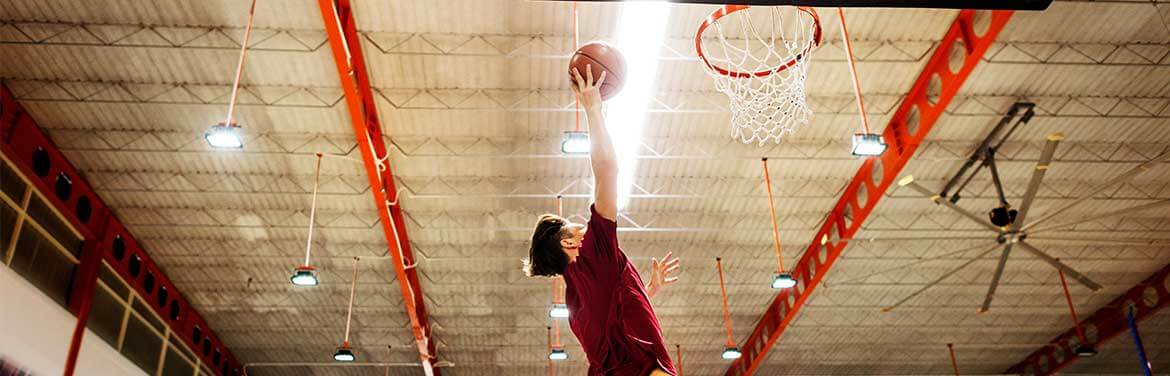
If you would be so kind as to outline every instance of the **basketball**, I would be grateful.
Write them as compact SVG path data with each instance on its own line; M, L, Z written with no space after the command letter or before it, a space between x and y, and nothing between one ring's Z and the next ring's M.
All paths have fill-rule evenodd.
M581 46L570 58L568 72L571 84L576 85L575 79L573 75L573 69L576 68L582 77L586 78L586 65L590 66L594 80L600 79L602 72L607 72L605 80L600 89L601 100L606 100L617 94L623 86L626 69L625 59L619 50L614 46L604 42L594 41Z

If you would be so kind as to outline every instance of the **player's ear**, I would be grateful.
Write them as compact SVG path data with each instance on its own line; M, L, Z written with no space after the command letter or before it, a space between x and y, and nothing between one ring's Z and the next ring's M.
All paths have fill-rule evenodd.
M571 248L575 247L574 241L571 237L567 237L560 240L560 242L561 246L565 248Z

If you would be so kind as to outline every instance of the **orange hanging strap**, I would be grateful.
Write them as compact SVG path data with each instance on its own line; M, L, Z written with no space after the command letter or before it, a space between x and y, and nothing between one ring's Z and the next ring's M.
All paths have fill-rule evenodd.
M578 8L577 3L575 0L572 4L573 25L574 39L574 51L580 47L579 38L579 31ZM579 98L575 97L575 132L581 132L580 105Z
M860 115L862 122L864 133L870 133L862 95L860 85L859 78L856 67L852 46L847 29L843 8L838 8L837 12L839 17L843 41L847 54L853 86L858 105Z
M547 362L546 375L551 376L553 375L553 363L551 357L548 357ZM551 327L545 327L548 331L548 348L547 350L548 354L551 354L552 350Z
M729 309L728 305L723 272L721 264L721 258L717 257L716 259L720 285L722 301L723 314L726 327L727 341L727 347L736 347L735 343L733 339L731 326Z
M1087 342L1081 326L1077 317L1065 277L1062 270L1058 269L1058 273L1071 315L1078 338L1082 344L1086 344Z
M681 353L681 349L680 345L676 344L676 356L677 360L676 365L677 376L683 376L683 363Z
M952 342L947 344L949 351L950 355L954 374L956 376L960 376L959 371L955 354L955 353Z
M762 158L764 177L767 189L774 241L775 250L778 264L778 273L783 273L784 271L782 260L781 244L778 229L778 223L772 190L771 181L768 168L767 157Z

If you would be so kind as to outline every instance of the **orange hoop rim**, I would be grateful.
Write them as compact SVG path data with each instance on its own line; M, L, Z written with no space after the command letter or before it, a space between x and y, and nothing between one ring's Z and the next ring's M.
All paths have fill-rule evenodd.
M695 48L698 55L707 68L722 75L738 78L762 77L786 70L795 65L810 53L812 49L820 45L822 38L822 30L818 13L811 7L797 6L796 9L811 16L814 22L813 38L803 51L787 61L774 68L755 72L742 72L730 70L712 64L706 57L702 48L702 36L706 29L720 19L732 13L745 10L751 7L746 5L724 5L712 12L698 28L695 39Z

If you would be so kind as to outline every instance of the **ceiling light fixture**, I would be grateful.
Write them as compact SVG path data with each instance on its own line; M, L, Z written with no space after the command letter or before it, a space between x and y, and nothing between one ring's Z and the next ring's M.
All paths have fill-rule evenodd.
M353 362L356 358L350 347L350 342L349 342L352 317L353 302L355 297L358 265L359 257L353 257L353 271L351 283L351 291L347 314L344 339L342 344L334 355L334 359L339 362Z
M739 358L742 356L742 352L736 347L732 346L730 347L726 347L721 354L721 358L727 360L734 360Z
M721 258L717 257L716 263L719 279L722 302L723 314L726 328L727 340L726 345L721 355L722 359L729 360L738 359L742 354L733 339L731 326L729 309L728 305L723 272L721 264Z
M240 127L236 124L232 122L229 126L224 123L219 123L208 128L204 135L205 139L209 145L215 148L230 149L238 149L242 148L243 144L242 138L240 132Z
M629 202L637 164L637 155L642 143L642 135L648 106L654 95L653 89L658 69L658 58L665 37L667 20L672 10L668 2L634 1L624 3L618 30L618 46L626 58L627 68L624 87L620 93L610 100L606 110L607 129L611 134L618 160L619 171L618 182L618 208L624 208Z
M237 70L231 93L226 120L224 122L213 125L205 132L205 139L211 147L215 148L234 149L239 149L243 147L243 142L240 133L240 128L233 120L235 105L238 94L241 79L256 6L256 0L253 0L249 10L246 27L241 45L241 49L237 67Z
M549 316L552 318L568 318L570 314L569 310L566 304L560 303L554 303L552 307L549 312Z
M351 348L346 344L338 348L338 349L333 356L335 361L340 362L352 362L356 360L356 357Z
M566 360L568 359L568 355L564 348L559 348L555 347L549 352L548 358L555 361Z
M766 184L769 206L769 212L771 217L775 252L777 259L777 272L772 281L771 286L774 289L785 289L794 287L796 282L791 273L785 271L783 266L782 257L781 244L778 229L778 219L777 219L770 176L768 166L768 158L762 158L764 179Z
M310 264L310 260L313 232L315 220L315 212L319 187L319 180L321 168L322 153L316 153L316 159L314 185L312 195L306 249L304 263L294 269L294 273L290 279L293 284L299 286L316 286L318 282L317 274L314 268Z
M880 134L871 133L866 115L863 97L861 90L859 78L856 67L852 46L847 29L843 8L838 8L837 12L839 17L843 41L848 57L847 62L849 65L853 86L861 120L863 133L855 134L852 139L853 144L851 153L855 156L869 157L882 155L886 149L887 145Z
M855 156L879 156L883 154L887 147L887 145L880 134L875 134L870 133L866 134L855 134L852 139L852 148L851 153Z
M568 131L564 133L562 140L561 147L562 153L566 155L589 155L591 146L589 140L588 132L579 131Z

